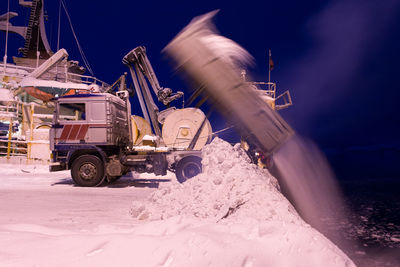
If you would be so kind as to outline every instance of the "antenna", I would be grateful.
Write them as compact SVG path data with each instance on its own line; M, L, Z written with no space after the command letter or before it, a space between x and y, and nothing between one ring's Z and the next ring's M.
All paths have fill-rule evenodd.
M269 53L268 68L268 90L270 90L270 85L271 69L271 49L269 49Z
M3 68L4 74L6 71L7 58L8 48L8 39L9 27L9 23L10 11L9 13L10 7L10 0L8 0L7 16L6 33L6 37L5 50L5 54L3 60L4 66L4 70Z
M38 68L39 64L40 53L39 48L39 38L37 38L36 51L36 68ZM40 36L40 27L38 27L37 30L37 36Z

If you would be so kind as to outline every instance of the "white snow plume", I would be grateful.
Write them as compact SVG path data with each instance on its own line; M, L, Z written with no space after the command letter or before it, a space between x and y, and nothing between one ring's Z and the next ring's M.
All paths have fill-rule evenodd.
M296 135L283 145L274 155L273 159L278 173L274 174L278 176L280 184L285 194L294 205L304 220L327 236L338 245L345 248L349 248L351 244L343 239L336 231L327 225L327 219L333 220L337 224L345 222L349 214L343 199L342 193L335 177L326 159L320 150L310 141L305 140Z
M251 218L259 220L277 220L295 223L301 221L291 204L280 194L277 180L266 170L259 169L256 165L250 163L249 158L239 144L233 146L219 138L215 138L212 143L203 147L203 173L189 180L183 184L176 182L161 186L150 198L149 203L134 203L130 213L136 218L156 220L181 215L210 220L216 222L223 220L241 220L245 218Z
M244 67L254 64L254 60L252 56L241 46L232 40L217 34L208 34L210 35L205 35L200 38L201 41L213 50L217 57L219 57L229 64L235 67L239 66Z
M216 10L194 18L181 32L195 32L199 36L199 40L211 48L216 57L223 59L226 63L230 64L234 68L240 70L247 66L251 66L255 63L254 59L247 50L232 40L220 35L218 31L212 21L212 18L219 12Z

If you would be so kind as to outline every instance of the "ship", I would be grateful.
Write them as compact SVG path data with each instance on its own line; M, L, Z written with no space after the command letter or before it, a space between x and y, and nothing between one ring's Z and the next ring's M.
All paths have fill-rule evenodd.
M51 99L57 96L91 92L104 92L110 89L110 85L93 76L85 75L86 68L79 65L78 61L69 60L67 51L63 49L53 52L47 39L45 23L44 0L19 1L19 5L30 10L27 26L16 26L10 21L19 14L8 10L5 14L0 15L0 31L5 31L8 41L9 34L16 34L24 38L24 46L18 50L20 56L12 56L12 63L8 62L6 53L0 65L0 156L10 157L15 156L48 160L50 156L48 145L48 131L52 120L53 106ZM7 40L5 50L7 51Z

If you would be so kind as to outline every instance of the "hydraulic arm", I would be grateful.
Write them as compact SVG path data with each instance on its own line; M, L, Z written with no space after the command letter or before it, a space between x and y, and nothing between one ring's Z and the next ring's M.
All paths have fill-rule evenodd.
M129 69L131 74L135 89L145 119L152 124L156 135L161 136L161 132L158 121L159 110L152 97L151 92L147 83L146 77L159 101L168 106L173 101L183 96L183 92L172 93L172 89L161 87L150 62L147 56L145 47L139 46L132 50L126 55L124 57L122 61Z

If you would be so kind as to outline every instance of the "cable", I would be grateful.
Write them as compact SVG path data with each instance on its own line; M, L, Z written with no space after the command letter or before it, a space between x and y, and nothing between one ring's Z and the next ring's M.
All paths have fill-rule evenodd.
M230 127L227 127L218 131L212 133L212 135L216 135L220 133L228 130L233 128L233 126L228 126Z
M61 0L62 5L67 16L70 26L71 29L76 42L78 47L78 49L84 62L85 66L89 72L90 72L93 77L94 75L92 68L91 68L89 63L80 45L77 37L73 27L72 24L69 14L67 10L66 4L65 4L64 0Z
M60 21L61 17L61 0L60 0L59 5L59 11L58 24L57 45L57 51L59 50L60 38L60 27L61 19Z

